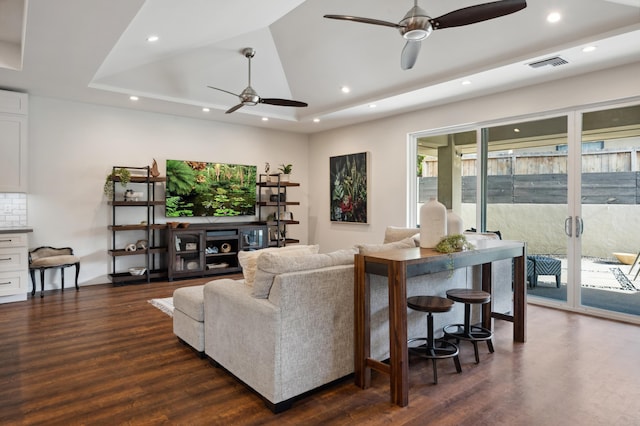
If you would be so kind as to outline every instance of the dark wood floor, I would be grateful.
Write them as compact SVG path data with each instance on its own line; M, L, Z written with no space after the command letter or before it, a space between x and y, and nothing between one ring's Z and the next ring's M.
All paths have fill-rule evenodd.
M360 390L348 379L296 402L290 410L274 416L259 398L223 370L215 368L179 342L172 333L172 319L146 302L151 298L171 296L176 287L199 284L202 280L115 287L104 285L48 292L43 299L36 297L24 302L0 305L0 425L29 424L72 425L76 424L137 425L164 424L195 425L275 424L282 425L391 425L640 425L640 328L636 326L532 306L528 310L528 343L513 344L511 323L496 321L495 354L490 354L482 347L480 365L474 364L472 348L462 345L462 374L457 375L452 362L439 362L439 385L432 385L430 364L411 358L409 407L401 408L389 404L388 377L374 372L372 389Z

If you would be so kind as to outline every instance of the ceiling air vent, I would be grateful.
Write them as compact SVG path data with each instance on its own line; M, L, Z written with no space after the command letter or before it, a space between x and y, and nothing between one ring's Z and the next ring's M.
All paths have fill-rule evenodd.
M566 60L558 56L556 56L539 61L528 64L530 67L534 68L538 68L543 67L549 65L556 67L557 66L563 65L568 63Z

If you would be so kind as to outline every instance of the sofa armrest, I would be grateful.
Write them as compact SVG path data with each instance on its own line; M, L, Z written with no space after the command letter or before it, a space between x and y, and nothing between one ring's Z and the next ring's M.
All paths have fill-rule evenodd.
M277 373L275 367L279 362L280 348L280 322L279 309L266 299L257 299L251 296L251 288L240 281L222 279L207 283L204 287L205 351L207 355L266 398L274 394L274 377Z

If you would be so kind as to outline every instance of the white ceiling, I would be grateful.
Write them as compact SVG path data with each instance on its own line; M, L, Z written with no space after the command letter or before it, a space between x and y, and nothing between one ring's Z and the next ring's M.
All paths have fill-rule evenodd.
M490 93L640 61L640 0L529 0L527 8L512 15L472 25L435 31L424 42L414 69L403 71L400 67L400 54L405 40L392 28L325 19L324 14L345 14L398 22L413 5L411 0L394 1L372 0L234 0L28 0L26 21L22 13L26 0L0 0L0 88L45 96L263 127L309 133ZM264 105L246 106L230 115L223 112L239 102L230 94L208 89L207 84L239 94L247 85L247 60L239 51L248 46L258 51L252 62L252 86L260 96L300 100L310 104L306 109ZM434 17L481 2L477 0L419 0L419 5ZM532 69L528 63L558 55L569 62L565 65ZM558 24L548 24L545 19L550 11L559 11L564 16ZM587 55L581 51L588 44L598 48ZM152 44L145 40L151 34L158 35L159 41ZM349 95L339 92L342 85L351 87ZM135 103L127 98L133 93L141 98ZM470 85L460 84L468 78Z

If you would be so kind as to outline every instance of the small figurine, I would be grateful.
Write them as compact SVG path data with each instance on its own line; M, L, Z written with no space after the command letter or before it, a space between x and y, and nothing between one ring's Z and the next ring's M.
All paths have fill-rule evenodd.
M265 173L268 174L270 170L270 166L269 162L265 162Z

